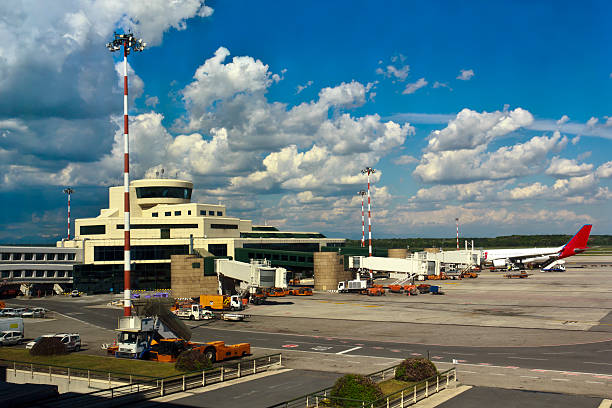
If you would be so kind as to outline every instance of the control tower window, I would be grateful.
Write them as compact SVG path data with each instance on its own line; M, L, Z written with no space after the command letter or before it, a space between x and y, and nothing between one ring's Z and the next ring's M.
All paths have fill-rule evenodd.
M191 199L192 189L190 188L177 187L155 186L151 186L149 187L137 187L136 192L137 198L170 198L187 199Z

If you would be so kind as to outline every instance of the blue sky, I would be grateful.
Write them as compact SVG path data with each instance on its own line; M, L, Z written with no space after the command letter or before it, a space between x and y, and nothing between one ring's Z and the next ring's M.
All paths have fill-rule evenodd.
M608 2L462 2L327 2L177 1L99 1L65 0L44 11L36 0L0 5L5 18L0 25L5 40L0 47L0 203L0 242L51 242L65 234L65 185L74 187L73 217L93 217L107 202L107 186L121 183L121 122L120 55L110 55L104 46L115 30L131 29L151 45L144 52L130 55L130 104L132 148L132 178L150 176L161 169L195 182L197 201L226 203L230 214L291 230L315 230L330 236L360 238L360 200L355 193L366 185L358 170L369 165L378 170L373 179L373 237L454 236L454 218L460 217L462 235L480 236L528 233L574 233L583 223L594 223L593 234L611 234L612 162L609 154L612 141L612 55L606 51L612 35L603 19L611 14Z

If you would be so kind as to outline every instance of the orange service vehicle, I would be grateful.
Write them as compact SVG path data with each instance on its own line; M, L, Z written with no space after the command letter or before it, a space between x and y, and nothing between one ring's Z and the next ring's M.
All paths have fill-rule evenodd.
M290 295L299 296L312 296L313 294L312 288L306 287L302 287L298 288L293 288L288 290L288 294Z
M222 361L233 358L242 357L250 355L250 343L242 343L231 345L227 345L222 341L216 341L205 343L190 342L180 339L162 339L151 342L151 348L148 353L148 359L153 361L174 363L182 351L189 350L194 350L202 353L212 362Z
M267 296L270 297L283 297L287 295L288 293L289 292L281 288L274 287L272 288L267 288L264 290Z

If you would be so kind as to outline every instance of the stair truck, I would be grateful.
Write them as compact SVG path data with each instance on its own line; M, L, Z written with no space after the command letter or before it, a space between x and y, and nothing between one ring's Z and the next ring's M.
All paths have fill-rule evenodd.
M117 345L109 347L108 351L118 357L124 358L145 359L163 362L175 362L181 352L185 350L196 350L205 354L212 362L225 360L229 358L245 356L250 354L250 344L244 343L233 345L227 345L221 341L216 341L205 343L191 342L191 331L172 313L164 305L160 304L135 305L139 315L119 318L118 327L118 336ZM151 316L140 316L143 314Z

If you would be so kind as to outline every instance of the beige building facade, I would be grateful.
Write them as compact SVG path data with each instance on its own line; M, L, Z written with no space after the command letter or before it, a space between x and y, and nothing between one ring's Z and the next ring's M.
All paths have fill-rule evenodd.
M252 221L229 216L224 205L196 203L191 202L193 183L185 180L165 179L143 179L130 182L130 214L131 258L134 264L132 288L158 289L170 287L170 264L172 255L184 255L190 253L190 248L205 250L216 256L236 257L236 249L244 248L313 252L318 252L323 246L343 246L345 239L327 238L318 232L296 232L278 231L275 227L253 225ZM83 264L75 268L74 286L85 291L101 292L122 290L124 224L123 187L109 187L109 205L95 217L75 219L75 238L69 241L59 241L56 246L83 248Z

